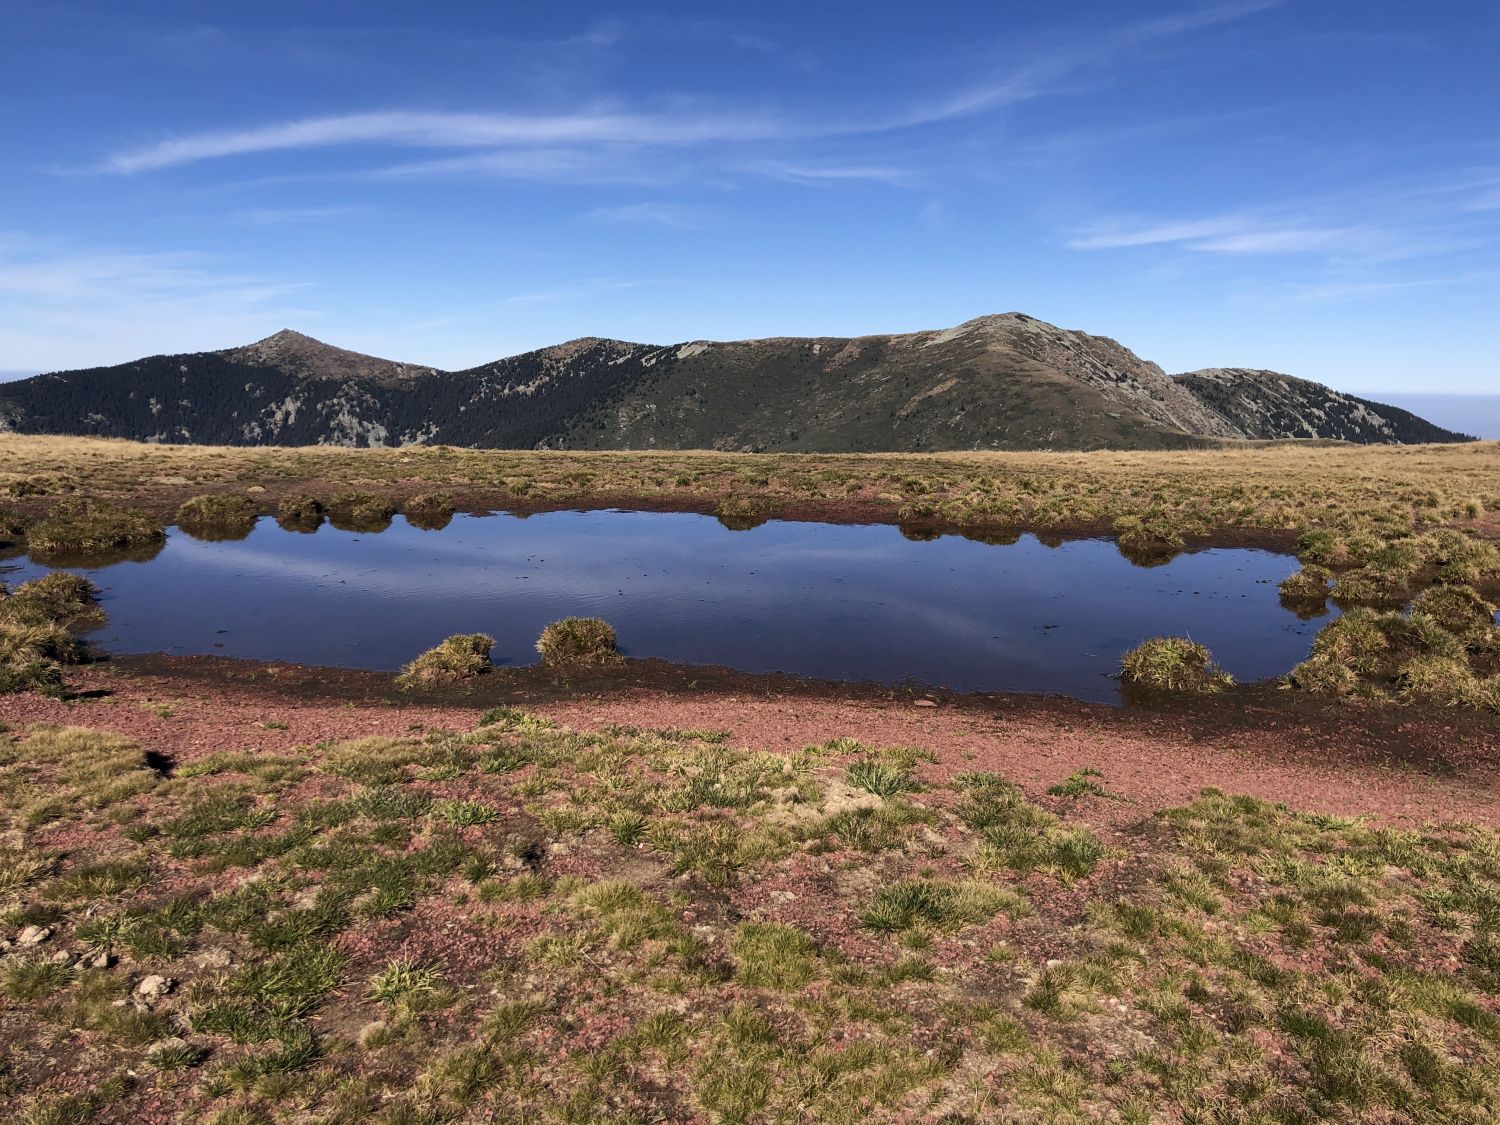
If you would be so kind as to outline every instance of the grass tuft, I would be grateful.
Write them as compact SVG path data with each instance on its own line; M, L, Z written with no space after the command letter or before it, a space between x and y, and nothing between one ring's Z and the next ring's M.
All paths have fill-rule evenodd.
M495 640L487 634L453 635L407 664L396 678L396 685L403 690L414 690L465 683L493 670L490 655Z
M1121 678L1128 685L1162 692L1197 694L1211 694L1220 692L1234 683L1233 678L1215 664L1209 651L1205 646L1182 637L1164 637L1147 640L1125 654L1121 663Z
M623 659L618 650L616 633L612 626L598 618L569 617L549 624L543 630L535 646L544 665L560 668L600 668L619 664Z

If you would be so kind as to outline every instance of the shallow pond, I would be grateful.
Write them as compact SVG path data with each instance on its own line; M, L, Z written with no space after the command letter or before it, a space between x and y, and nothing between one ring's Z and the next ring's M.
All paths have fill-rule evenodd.
M1051 692L1115 703L1120 654L1146 637L1179 633L1201 642L1241 681L1280 675L1301 659L1326 618L1304 622L1279 604L1276 584L1298 566L1292 557L1251 549L1205 549L1150 568L1134 565L1108 540L1080 540L1049 546L1028 535L1002 546L951 536L916 542L892 526L772 522L741 532L699 515L598 511L456 517L442 531L420 531L400 518L380 533L342 531L326 525L310 535L286 531L264 518L244 540L204 543L174 529L154 559L79 568L103 588L109 624L92 637L108 652L205 654L392 670L450 633L492 633L497 664L531 663L535 638L546 623L568 615L601 616L615 625L627 655L842 680L909 681L964 690ZM12 584L47 571L24 559L3 576Z

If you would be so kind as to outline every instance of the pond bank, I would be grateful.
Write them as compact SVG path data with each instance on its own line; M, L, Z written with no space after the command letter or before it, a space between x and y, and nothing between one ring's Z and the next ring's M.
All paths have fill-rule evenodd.
M1389 822L1465 821L1500 826L1500 725L1491 719L1381 706L1327 708L1273 688L1250 687L1213 699L1119 709L1050 697L931 693L631 661L619 672L561 680L539 669L498 670L472 691L404 695L381 673L202 657L126 657L78 670L73 703L25 695L0 699L0 717L13 726L47 721L120 731L168 756L247 746L273 753L330 739L406 734L415 729L469 729L487 708L506 703L581 729L610 725L728 730L734 744L782 750L845 736L873 745L905 745L932 751L942 776L992 769L1037 792L1086 767L1102 770L1108 788L1122 798L1112 815L1135 821L1146 812L1181 804L1209 785L1338 816L1370 815Z

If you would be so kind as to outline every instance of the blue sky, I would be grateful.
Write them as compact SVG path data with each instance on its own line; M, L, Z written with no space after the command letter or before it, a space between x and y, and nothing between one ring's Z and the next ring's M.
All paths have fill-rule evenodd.
M53 369L242 343L288 326L355 349L456 368L588 333L649 341L915 330L1012 309L1115 338L1173 371L1220 364L1271 367L1363 392L1500 390L1500 5L1478 0L1415 7L1388 1L1008 4L983 1L605 5L86 2L8 0L1 51L0 205L0 370Z

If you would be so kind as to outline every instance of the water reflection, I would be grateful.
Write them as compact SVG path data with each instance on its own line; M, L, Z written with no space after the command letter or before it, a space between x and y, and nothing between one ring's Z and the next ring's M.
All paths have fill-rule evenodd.
M173 531L166 545L114 559L73 561L103 587L110 623L96 638L108 651L204 653L392 670L449 634L483 631L496 637L496 662L530 663L536 638L545 623L570 615L601 616L615 625L627 654L838 679L933 683L959 689L1060 692L1089 699L1116 700L1119 655L1148 636L1180 633L1203 643L1242 681L1282 674L1305 656L1316 628L1280 604L1276 585L1297 567L1289 556L1254 550L1207 550L1133 565L1110 541L1019 536L912 538L908 529L773 521L736 533L720 518L681 514L603 512L451 517L397 517L357 519L347 509L339 519L291 533L267 517L242 541L205 541ZM27 561L12 582L43 573L44 566Z

